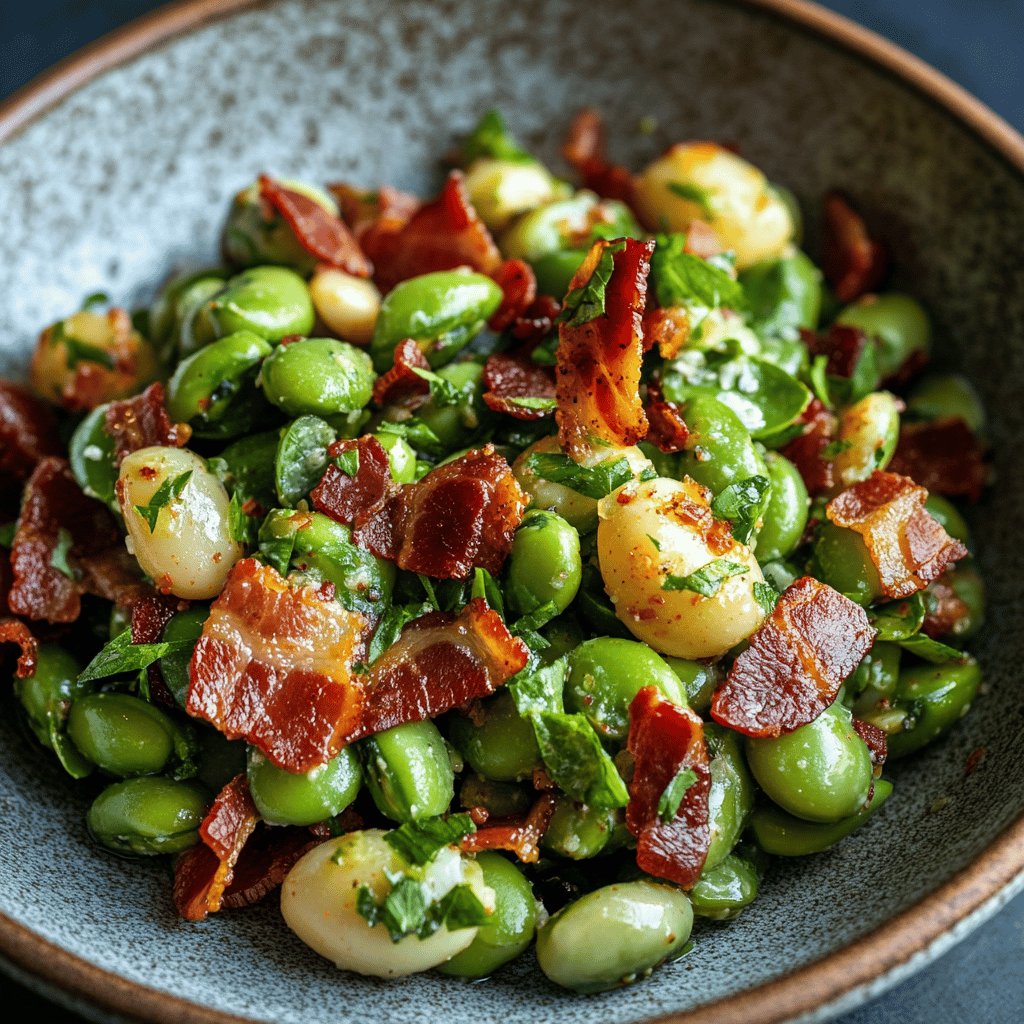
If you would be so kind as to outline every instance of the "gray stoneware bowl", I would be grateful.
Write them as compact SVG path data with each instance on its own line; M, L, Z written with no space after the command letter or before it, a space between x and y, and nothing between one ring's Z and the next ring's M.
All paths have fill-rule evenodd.
M527 958L482 985L426 975L393 985L341 974L303 947L283 925L275 902L193 926L175 919L165 866L116 860L89 846L80 796L12 727L9 705L0 724L0 952L17 977L104 1019L216 1022L240 1019L308 1024L359 1020L507 1022L673 1019L690 1022L818 1021L861 1002L946 949L1022 887L1024 863L1024 689L1020 688L1024 568L1019 523L1024 478L1019 471L1024 385L1024 140L932 69L841 19L795 0L629 3L618 0L389 4L384 0L292 0L256 5L240 0L201 0L159 12L73 59L0 109L0 281L0 373L21 372L37 330L101 287L126 304L145 300L170 269L211 259L227 197L263 170L305 178L381 182L430 193L439 180L437 157L487 106L500 105L518 133L552 158L572 111L588 103L606 113L617 156L639 163L679 137L737 140L747 156L803 199L812 240L821 193L838 186L855 196L895 252L898 281L928 303L938 325L941 359L974 377L992 413L999 487L974 515L993 615L979 652L987 671L986 695L946 741L893 772L897 795L880 816L832 853L775 868L758 902L733 925L699 928L695 952L639 986L588 999L554 990ZM980 745L988 749L980 769L966 775L965 760ZM658 119L653 138L636 130L643 114Z

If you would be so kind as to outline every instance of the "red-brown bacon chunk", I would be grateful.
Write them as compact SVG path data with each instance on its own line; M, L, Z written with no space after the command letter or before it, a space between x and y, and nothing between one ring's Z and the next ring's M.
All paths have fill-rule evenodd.
M231 880L224 889L221 905L223 909L237 909L255 904L281 886L289 871L304 854L322 841L306 829L273 827L260 824L246 844L233 870Z
M497 332L504 330L520 318L533 303L537 295L537 281L532 267L523 260L509 259L500 264L491 276L502 289L503 295L502 303L488 322L488 327Z
M412 339L403 339L395 348L392 367L377 379L373 388L373 401L379 405L418 404L416 400L429 394L429 382L418 374L416 370L430 370L430 365L418 343Z
M488 357L483 373L483 382L486 390L483 395L483 401L492 411L505 414L521 420L536 420L551 414L552 409L543 406L555 398L555 385L549 370L533 362L526 354L495 353ZM521 403L523 399L538 399L543 402L540 406Z
M824 232L822 269L837 298L843 302L850 302L878 287L884 278L888 263L886 248L870 237L864 220L852 207L846 198L837 191L826 195L824 206Z
M28 618L56 623L75 622L80 612L82 594L88 592L117 602L141 583L141 578L127 551L112 515L102 503L86 497L74 479L67 461L49 456L40 461L25 486L20 516L11 551L12 585L7 599L11 612Z
M801 337L812 356L823 355L827 357L826 373L831 376L846 378L852 377L866 348L870 343L865 333L858 328L834 323L824 335L808 330L801 330Z
M649 686L640 690L631 702L628 749L636 764L629 788L629 802L626 809L626 826L637 839L637 865L649 874L691 889L701 874L710 844L709 815L710 768L701 719L690 709L678 706L662 698L655 687ZM678 774L687 770L693 773L694 780L685 791L677 809L671 817L659 814L659 804L666 789Z
M158 381L148 387L140 394L126 400L112 402L105 415L105 430L113 437L117 466L130 453L151 446L183 447L191 437L191 428L185 423L172 423L166 409L164 387Z
M560 303L551 296L540 295L531 304L511 325L510 332L517 340L535 345L544 339L551 332L561 308Z
M838 592L811 577L804 576L786 589L771 614L750 638L748 647L737 657L727 677L714 694L710 713L717 722L750 737L779 737L813 721L834 701L839 689L873 644L875 633L862 608Z
M18 619L8 617L0 618L0 646L7 644L15 644L20 648L16 666L15 675L19 678L26 678L32 675L35 670L38 648L38 643L26 625Z
M26 480L42 457L60 454L61 447L54 415L46 405L22 388L8 381L0 379L0 484L7 478L19 482Z
M366 277L372 273L373 267L360 248L359 244L345 223L309 196L286 187L266 175L261 175L259 179L260 198L285 219L302 248L321 263L338 268L352 275Z
M599 113L593 109L585 108L576 115L570 125L562 151L567 162L577 171L585 187L607 198L621 200L632 206L636 187L636 176L623 166L608 161L605 131L602 119Z
M364 251L375 267L375 281L385 292L401 281L426 273L468 266L484 274L492 274L502 262L502 257L490 233L469 201L461 172L452 170L437 200L420 207L404 224L394 218L389 223L379 222L362 234L361 243Z
M366 621L359 613L348 611L334 599L333 587L292 586L273 569L250 558L237 562L213 605L191 660L187 712L212 723L230 739L243 738L263 751L278 768L301 773L326 762L340 750L349 732L358 725L362 711L362 688L351 681L351 666L364 648Z
M884 730L873 724L857 718L852 718L852 726L854 730L867 746L876 776L880 773L887 756L887 735Z
M834 437L837 426L836 418L819 399L813 398L801 415L800 420L803 424L803 432L784 446L781 453L795 465L811 495L823 494L833 487L833 469L831 461L825 458L823 453Z
M358 465L353 476L345 473L333 461L328 465L320 481L311 493L311 499L315 508L344 524L354 524L381 507L399 490L392 478L386 450L374 436L364 436L358 439L337 441L328 448L328 456L333 460L353 449L358 453Z
M401 229L422 205L418 197L389 186L382 186L377 190L367 190L344 183L329 184L328 189L339 203L342 218L362 244L365 235L387 234Z
M863 539L879 576L884 594L894 599L906 598L941 576L947 567L968 554L964 545L949 536L944 529L924 508L928 491L909 478L892 472L876 471L868 479L854 485L833 498L826 507L826 515L833 524L856 531Z
M187 609L189 602L170 595L163 595L151 589L140 593L131 601L129 610L130 618L131 640L133 644L159 643L165 627L177 612ZM176 702L165 682L158 662L154 662L146 668L150 696L153 702L167 709L176 709Z
M689 438L689 431L679 405L664 398L659 380L655 378L647 384L647 400L645 404L645 411L649 426L647 439L661 451L667 453L676 453L684 450Z
M888 470L909 477L929 491L951 497L962 497L974 502L979 500L988 481L989 474L984 446L967 424L959 417L946 417L920 423L908 423L902 426L897 448Z
M460 845L464 851L473 853L498 849L513 852L522 863L535 863L540 857L540 842L549 825L556 806L556 798L551 792L542 793L525 817L514 821L495 822L464 837Z
M621 446L631 446L644 437L648 426L639 392L641 366L643 355L643 317L653 243L627 239L622 243L596 242L570 283L570 291L587 285L610 244L622 244L624 248L614 253L612 273L606 285L604 312L592 320L575 326L560 322L556 372L557 417L561 447L577 461L592 452L594 439Z

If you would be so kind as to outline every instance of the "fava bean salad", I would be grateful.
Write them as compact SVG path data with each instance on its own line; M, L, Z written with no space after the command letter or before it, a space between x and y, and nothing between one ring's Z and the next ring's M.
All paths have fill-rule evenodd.
M227 209L220 263L170 278L149 308L129 313L98 294L40 334L27 387L0 381L1 642L26 730L89 796L88 833L114 855L169 857L176 911L192 922L278 894L284 921L303 942L344 969L388 978L432 969L467 979L488 976L535 944L538 967L553 983L588 994L632 982L690 949L694 918L725 922L754 901L774 858L819 854L878 816L894 791L884 767L936 741L964 715L980 689L980 668L964 647L982 625L985 599L960 505L980 498L987 476L984 410L965 378L929 371L929 316L912 296L886 288L891 254L843 194L825 196L822 237L803 239L796 199L735 151L707 141L675 144L638 174L608 160L599 116L586 110L572 122L563 151L577 187L524 150L493 111L464 139L436 198L260 176Z

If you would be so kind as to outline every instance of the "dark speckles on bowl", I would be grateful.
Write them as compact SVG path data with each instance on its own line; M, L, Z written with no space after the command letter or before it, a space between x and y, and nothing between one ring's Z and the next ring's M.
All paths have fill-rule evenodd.
M835 19L780 0L804 25L757 5L701 0L633 5L614 0L497 3L281 0L199 24L204 13L243 5L206 0L196 5L198 27L101 74L16 131L0 147L0 281L0 373L21 372L37 330L101 287L128 305L145 300L169 271L212 260L227 198L262 170L295 177L431 190L439 179L438 158L483 109L500 105L516 130L553 158L571 113L586 102L606 113L616 157L640 163L673 139L708 137L737 142L745 155L800 195L814 239L821 193L838 186L854 196L895 253L898 281L927 301L938 325L941 359L975 378L992 413L998 488L974 516L994 614L979 651L986 670L986 693L949 740L893 773L897 794L882 814L833 853L776 868L757 903L733 925L700 929L695 952L638 987L584 1000L550 988L528 958L479 986L431 975L392 985L340 974L303 947L283 926L275 903L192 926L174 918L165 866L117 861L88 845L81 796L22 740L6 714L0 727L0 945L23 969L119 1010L162 1020L224 1020L221 1014L291 1024L364 1020L421 1021L425 1013L451 1021L630 1021L679 1013L767 983L854 943L958 876L939 897L810 972L714 1011L716 1021L773 1021L790 1014L821 1021L832 1010L812 1008L916 955L916 963L945 946L1004 895L1024 860L1001 835L1024 810L1024 693L1019 684L1024 563L1018 526L1024 480L1018 470L1024 390L1024 184L1021 140L916 68L917 87L810 27L815 21L842 36ZM963 771L969 753L983 744L989 752L977 772ZM637 122L653 115L655 134L641 135ZM938 100L976 120L973 129Z

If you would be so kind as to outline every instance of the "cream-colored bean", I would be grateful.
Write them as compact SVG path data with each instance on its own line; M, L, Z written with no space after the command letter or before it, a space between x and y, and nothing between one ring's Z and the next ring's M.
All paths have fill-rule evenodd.
M183 598L199 600L214 598L221 591L229 571L243 553L243 548L231 536L229 498L223 485L207 467L203 459L185 448L150 447L129 454L122 462L117 485L117 495L128 533L128 545L142 568L154 581L160 590ZM176 496L172 494L158 513L152 529L136 507L148 506L165 481L181 480L184 473L192 473Z
M360 345L367 345L372 337L382 301L381 293L372 280L351 275L336 269L322 269L315 273L309 283L311 297L318 316L330 330L344 340Z
M903 404L889 392L873 392L846 409L841 416L837 438L838 451L833 460L833 468L837 491L866 479L877 469L884 469L892 459L899 437L900 412Z
M539 163L532 161L513 161L488 158L479 158L466 170L465 185L473 206L489 229L496 231L504 227L516 216L552 200L555 195L555 183L550 173Z
M748 547L735 541L727 550L714 550L686 508L692 504L707 509L709 492L688 478L681 481L661 478L628 485L599 502L598 557L605 588L620 619L635 636L662 654L691 659L718 657L754 632L765 616L753 593L753 584L764 580L758 564ZM705 597L693 591L664 589L668 576L687 576L719 558L742 565L747 572L726 578L713 596Z
M672 231L685 231L695 219L711 224L725 248L734 250L740 270L759 261L780 256L794 236L794 224L789 210L759 169L722 146L708 142L676 144L648 166L641 175L636 192L636 205L641 216L648 225L665 225Z
M410 869L385 840L382 830L371 829L347 834L317 846L302 857L288 874L282 887L281 910L287 924L303 942L341 968L367 975L389 978L425 971L444 963L471 944L478 930L475 926L451 931L444 927L423 940L412 934L394 943L382 923L371 928L355 907L360 887L367 886L379 903L391 889L384 871L398 873ZM422 870L428 897L439 900L458 884L469 884L486 908L493 911L495 904L494 891L484 884L482 871L476 863L452 847L446 847Z

